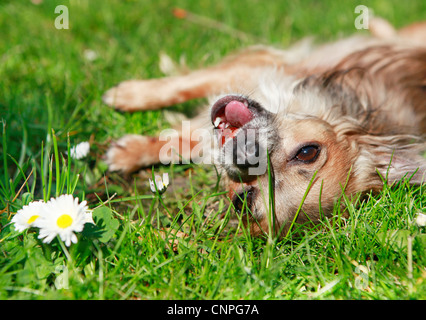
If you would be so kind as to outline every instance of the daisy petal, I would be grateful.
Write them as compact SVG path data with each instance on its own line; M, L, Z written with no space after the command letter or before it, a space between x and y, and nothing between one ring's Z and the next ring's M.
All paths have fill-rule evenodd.
M153 181L150 179L149 180L151 191L155 193L156 191L155 185Z
M169 184L169 178L168 173L164 173L163 176L163 184L166 188Z

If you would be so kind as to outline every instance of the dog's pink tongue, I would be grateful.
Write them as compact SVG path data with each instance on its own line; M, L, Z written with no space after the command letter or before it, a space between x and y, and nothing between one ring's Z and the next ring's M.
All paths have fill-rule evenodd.
M230 123L231 126L237 127L241 127L247 123L252 119L253 115L245 104L239 101L234 100L234 101L229 102L226 106L225 111L225 115L226 121Z

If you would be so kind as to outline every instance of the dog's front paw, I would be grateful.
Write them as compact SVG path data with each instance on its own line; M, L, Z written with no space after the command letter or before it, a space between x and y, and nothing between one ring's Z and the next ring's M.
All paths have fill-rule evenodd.
M105 159L110 171L119 171L125 173L129 173L141 168L149 166L153 164L158 163L159 159L158 140L156 138L138 135L126 135L111 145L105 156Z
M103 95L103 102L122 111L134 111L153 110L179 102L179 95L175 92L175 88L171 88L167 79L154 79L150 80L131 80L125 81L110 89Z
M130 80L119 83L117 86L110 89L102 96L103 100L106 104L114 107L118 109L124 111L143 110L149 108L149 97L147 97L145 85L147 81L139 80Z

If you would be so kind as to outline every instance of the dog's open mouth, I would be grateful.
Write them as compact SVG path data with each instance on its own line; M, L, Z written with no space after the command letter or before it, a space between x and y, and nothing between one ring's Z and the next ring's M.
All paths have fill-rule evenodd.
M223 146L227 140L235 137L239 129L248 123L254 118L254 114L249 108L249 104L247 100L241 97L235 96L227 96L221 99L220 99L213 105L211 113L211 119L215 129L219 129L218 134L219 143Z

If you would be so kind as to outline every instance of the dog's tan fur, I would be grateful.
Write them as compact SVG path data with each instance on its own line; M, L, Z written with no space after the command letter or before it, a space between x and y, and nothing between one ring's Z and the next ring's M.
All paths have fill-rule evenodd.
M424 183L426 160L419 154L425 150L424 137L426 130L426 23L418 23L397 31L384 21L377 19L370 24L374 37L354 37L308 50L302 44L286 51L257 46L227 58L220 64L183 75L159 79L126 81L109 90L104 97L105 102L123 111L136 111L160 108L195 98L208 97L229 93L252 99L275 116L266 123L271 136L277 137L268 148L273 169L275 222L276 231L285 232L298 208L314 174L315 178L298 217L298 222L319 220L321 213L330 214L336 198L344 193L348 196L382 188L384 177L390 184L408 175L412 184ZM166 143L155 138L131 135L119 140L111 147L106 156L111 170L129 172L159 161L159 151ZM240 173L238 168L231 166L225 170L228 174L227 185L232 199L243 190L255 190L249 209L252 216L251 231L255 234L268 231L268 174L236 179L234 172ZM314 143L320 147L319 155L313 163L300 163L289 157L303 143ZM192 130L202 127L211 127L210 111L206 109L191 124ZM190 156L190 150L178 149L187 138L182 136L173 143L185 158ZM191 149L195 144L188 141Z

